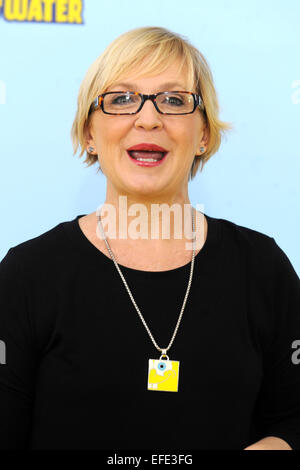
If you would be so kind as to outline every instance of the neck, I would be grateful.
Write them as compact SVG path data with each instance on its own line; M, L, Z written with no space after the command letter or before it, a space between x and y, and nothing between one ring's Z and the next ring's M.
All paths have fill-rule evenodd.
M203 238L204 228L204 218L202 214L193 209L187 192L169 195L165 194L160 194L150 197L143 195L122 194L110 191L107 191L106 198L104 204L99 206L96 212L97 215L101 214L101 220L107 239L127 240L135 245L140 244L148 247L160 245L162 247L167 247L175 244L179 246L186 242L191 243L192 239L192 208L194 216L194 225L196 233L201 233Z

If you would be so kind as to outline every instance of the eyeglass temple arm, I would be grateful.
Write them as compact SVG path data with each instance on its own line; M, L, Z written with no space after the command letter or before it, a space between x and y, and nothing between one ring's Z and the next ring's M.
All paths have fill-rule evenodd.
M200 96L201 95L196 95L198 99L198 106L202 108L203 110L204 108L204 106L203 101Z
M93 102L94 108L97 108L99 105L99 96L97 96L95 100Z

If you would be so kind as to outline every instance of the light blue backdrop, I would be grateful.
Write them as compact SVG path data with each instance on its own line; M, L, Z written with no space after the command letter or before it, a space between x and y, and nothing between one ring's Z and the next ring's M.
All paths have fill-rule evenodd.
M234 123L234 131L230 133L219 151L190 185L190 197L193 204L204 204L205 213L214 217L223 218L272 236L287 254L296 270L300 275L299 223L300 191L299 179L300 161L299 129L300 119L300 0L212 0L208 1L188 0L181 2L166 0L153 0L149 2L114 0L109 2L100 0L85 0L82 24L64 24L9 21L0 15L0 83L1 157L0 194L1 231L0 260L9 248L44 232L61 222L94 211L105 199L105 177L96 173L96 166L86 169L82 159L72 156L70 130L76 107L78 88L87 68L112 40L125 31L139 26L154 25L166 27L185 36L204 53L212 69L221 107L221 118ZM0 0L0 9L4 7L5 0Z

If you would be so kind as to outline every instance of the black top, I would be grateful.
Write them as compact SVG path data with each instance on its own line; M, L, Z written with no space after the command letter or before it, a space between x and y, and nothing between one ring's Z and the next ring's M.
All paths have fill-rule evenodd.
M61 223L45 233L9 249L0 266L0 391L0 448L70 449L242 449L267 435L281 437L294 449L300 448L300 353L300 280L286 255L271 237L229 221L206 216L208 223L207 240L195 259L194 273L190 293L176 338L168 353L170 360L180 361L179 386L178 392L147 390L148 359L159 359L160 354L153 345L112 260L95 247L84 235L78 223L79 215L73 220ZM176 269L156 272L142 271L119 265L135 299L158 345L165 348L171 339L185 296L190 270L190 263Z

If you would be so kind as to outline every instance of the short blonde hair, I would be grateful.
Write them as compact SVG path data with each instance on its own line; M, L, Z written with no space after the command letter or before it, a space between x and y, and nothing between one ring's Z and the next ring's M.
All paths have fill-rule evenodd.
M211 71L207 61L201 53L183 37L162 27L141 27L126 32L114 40L94 62L89 68L80 86L77 103L77 110L71 133L74 155L80 146L80 157L86 152L86 158L83 162L90 166L98 161L98 156L91 154L85 150L86 142L85 134L89 126L90 115L89 111L92 103L98 95L105 92L111 85L134 69L138 69L143 61L143 68L140 75L147 76L165 71L176 59L181 59L181 68L186 66L187 74L187 86L191 92L193 87L196 93L201 96L204 106L203 116L209 132L209 139L206 151L200 156L195 156L188 179L193 179L201 162L200 172L212 155L218 151L221 143L222 135L231 128L231 124L219 120L219 105Z

